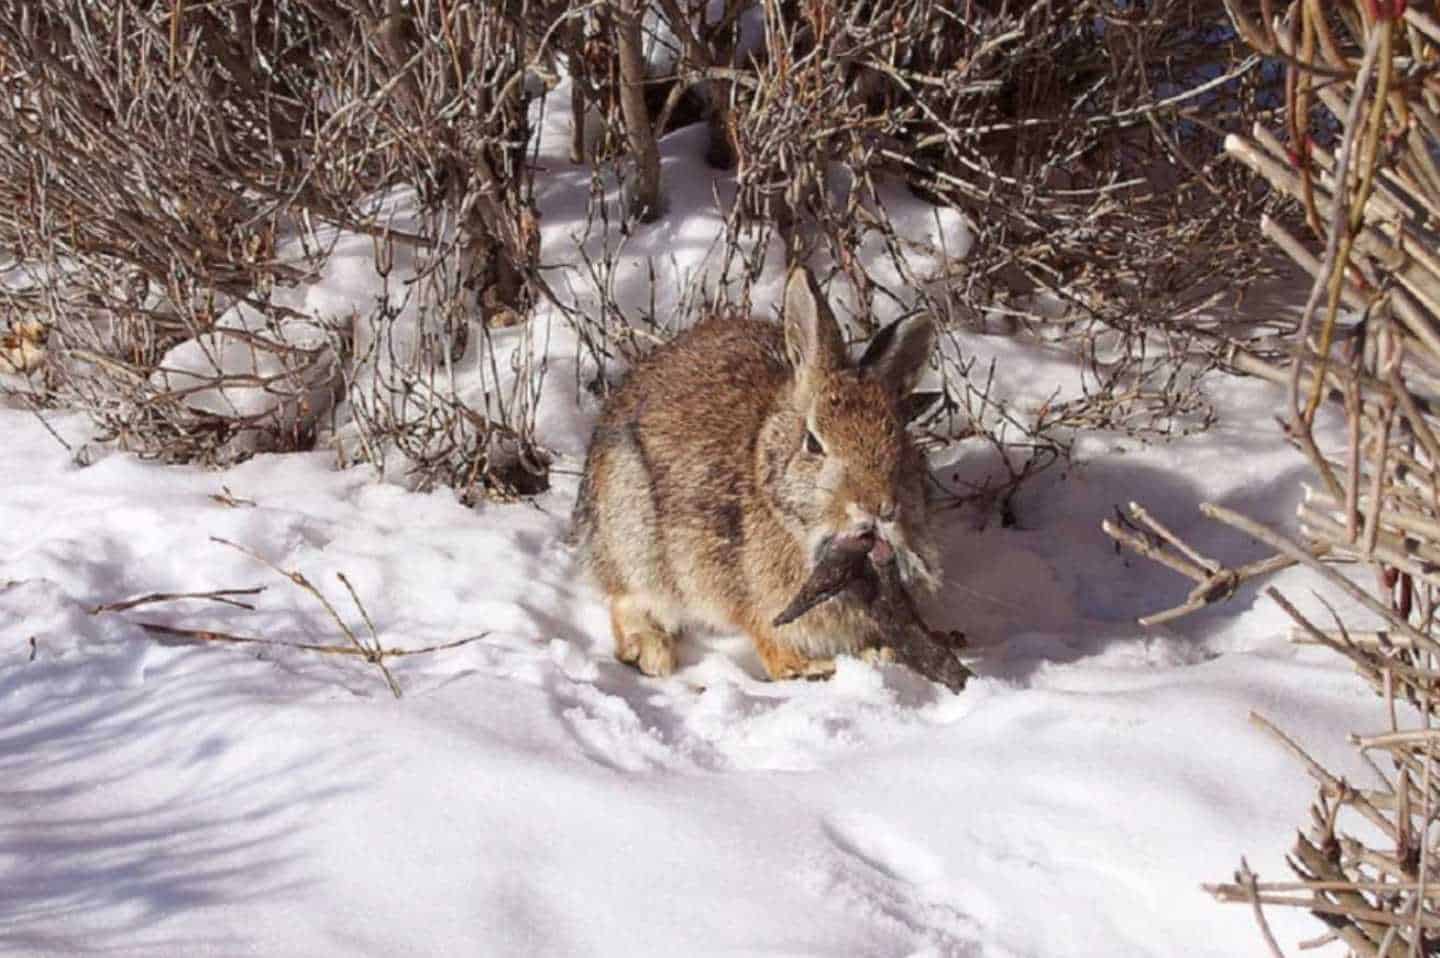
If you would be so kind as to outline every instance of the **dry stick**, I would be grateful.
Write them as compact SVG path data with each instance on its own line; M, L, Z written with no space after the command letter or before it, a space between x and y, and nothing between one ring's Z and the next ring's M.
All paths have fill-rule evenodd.
M1348 181L1349 168L1360 128L1358 121L1366 96L1370 75L1381 46L1380 31L1376 31L1369 40L1357 75L1353 97L1344 121L1345 136L1337 160L1335 179L1337 189L1336 200L1333 204L1322 268L1330 291L1330 301L1321 342L1328 348L1334 320L1334 304L1339 298L1339 284L1335 282L1336 271L1344 271L1353 239L1346 212L1338 191L1344 189ZM1292 412L1298 428L1308 431L1309 422L1319 401L1319 380L1307 404L1302 424L1299 397L1300 372L1308 344L1308 334L1323 287L1318 277L1307 300L1297 339L1290 380ZM1327 357L1323 351L1319 357L1322 374Z
M1274 35L1263 11L1261 15L1262 24L1257 24L1235 0L1225 0L1224 6L1237 32L1248 46L1267 55L1275 53Z
M1141 626L1149 627L1164 624L1197 611L1216 602L1230 599L1240 585L1251 579L1267 576L1295 565L1295 560L1285 556L1271 556L1234 569L1222 569L1202 582L1188 595L1184 603L1171 609L1141 617L1137 621Z
M322 606L356 649L358 654L379 669L393 695L397 698L401 697L401 689L383 660L385 652L377 646L374 650L367 648L344 621L329 600L298 570L286 571L256 552L228 540L211 536L211 540L235 549L247 555L271 569L314 597Z
M1278 385L1285 385L1287 373L1275 365L1249 353L1233 348L1225 358L1225 364L1244 374L1251 375ZM1348 371L1343 377L1332 368L1326 372L1326 382L1330 396L1342 396L1351 381L1357 383L1365 390L1378 391L1388 396L1386 383L1365 372ZM1422 401L1428 405L1434 405L1434 400L1422 397L1416 399L1417 404ZM1315 377L1308 372L1303 381L1307 384L1313 383ZM1326 468L1333 471L1338 464L1326 461ZM1345 499L1343 491L1335 494L1337 501ZM1361 414L1368 424L1372 420L1362 410ZM1327 479L1326 492L1335 493ZM1407 349L1413 341L1407 340Z
M1354 794L1352 803L1358 812L1394 841L1395 833L1392 824L1366 799L1330 773L1293 740L1262 716L1252 711L1249 715L1250 720L1276 738L1294 755L1302 761L1311 775L1334 795Z
M1342 858L1348 866L1355 868L1365 867L1387 877L1395 883L1414 881L1416 877L1399 861L1395 857L1369 849L1356 839L1344 835L1339 838L1341 848Z
M1417 534L1440 541L1440 520L1405 508L1397 504L1396 500L1401 498L1392 487L1391 500L1386 509L1387 515L1383 520L1388 527L1409 538L1409 534ZM1307 488L1306 497L1297 511L1312 508L1332 512L1339 511L1339 506L1325 494ZM1368 505L1369 499L1361 500Z
M1388 397L1381 405L1380 421L1371 439L1374 448L1373 457L1372 483L1369 491L1370 507L1367 511L1364 528L1363 557L1368 561L1373 561L1379 529L1379 515L1384 504L1383 493L1383 483L1389 444L1389 438L1395 411L1395 400ZM1359 474L1352 476L1352 484L1359 485Z
M1382 649L1411 649L1415 647L1409 639L1401 636L1393 636L1383 630L1371 630L1367 631L1348 631L1343 635L1357 647L1368 647L1372 646ZM1296 644L1329 644L1339 642L1341 633L1330 630L1319 630L1324 639L1317 639L1305 630L1298 628L1291 633L1289 641Z
M1262 890L1258 899L1264 904L1287 906L1300 908L1315 912L1349 918L1381 926L1409 924L1409 919L1366 906L1350 906L1332 903L1328 901L1266 894ZM1220 901L1230 903L1251 901L1248 890L1238 885L1204 885L1204 889ZM1427 929L1440 929L1440 917L1426 917L1422 926ZM1377 955L1374 942L1367 939L1362 947L1367 955ZM1356 947L1356 943L1347 939L1351 947ZM1350 930L1359 931L1351 925Z
M343 572L337 572L337 577L346 588L368 629L373 643L375 656L373 660L380 668L387 680L392 692L396 698L402 697L400 687L383 662L384 652L375 627L368 613L353 586Z
M1220 571L1221 567L1219 563L1202 555L1182 540L1138 503L1133 501L1127 504L1132 517L1146 525L1162 538L1208 572L1214 574Z
M1355 94L1357 102L1364 98L1368 64L1376 59L1378 75L1376 91L1363 135L1359 183L1354 191L1340 244L1339 255L1331 267L1326 315L1318 351L1318 359L1322 372L1328 361L1344 280L1356 234L1363 228L1365 210L1373 188L1377 153L1393 64L1392 50L1393 28L1388 20L1377 25L1369 39ZM1334 192L1336 219L1330 226L1333 231L1338 223L1346 187L1345 162L1349 157L1343 155L1336 175ZM1312 416L1321 399L1318 388L1312 393L1306 416ZM1347 126L1346 149L1353 148L1352 137L1354 130Z
M1391 496L1412 505L1423 513L1440 511L1440 475L1436 474L1437 465L1424 465L1400 448L1392 448L1390 454L1396 461L1397 467L1403 466L1403 470L1397 468L1394 477L1397 484L1391 488Z
M1107 519L1101 522L1102 529L1107 535L1145 557L1162 564L1183 575L1197 582L1203 582L1213 574L1209 570L1204 569L1166 551L1161 547L1118 525L1111 520Z
M1339 839L1343 861L1352 868L1367 867L1398 882L1410 881L1414 879L1394 860L1367 848L1353 838L1342 836Z
M1393 789L1387 793L1366 790L1365 795L1378 808L1398 811L1402 838L1409 834L1406 821L1418 814L1425 818L1428 802L1423 798L1417 800L1420 804L1417 811L1415 794L1423 795L1425 787L1423 762L1416 760L1415 753L1402 744L1381 750L1389 756L1399 774L1398 783L1400 787L1389 786ZM1400 851L1396 857L1397 862L1405 862L1406 856ZM1405 876L1411 875L1410 869L1397 865ZM1420 777L1420 784L1416 784L1412 779L1417 773ZM1358 753L1369 761L1369 753L1363 751ZM1432 783L1429 787L1432 794L1436 790ZM1397 848L1408 847L1401 843Z
M643 86L645 82L643 58L642 9L635 0L610 3L609 18L613 28L620 74L620 104L626 133L636 165L635 191L630 200L630 213L642 222L650 222L661 215L661 169L656 137L644 98Z
M1248 891L1255 919L1263 937L1271 953L1274 958L1285 958L1272 932L1264 915L1262 905L1259 899L1260 894L1257 876L1242 856L1240 869L1235 874L1236 882Z
M1430 458L1432 467L1440 466L1440 444L1429 424L1419 409L1414 397L1403 382L1398 363L1386 375L1386 382L1390 385L1401 411Z
M1422 938L1421 911L1425 897L1424 886L1430 866L1430 834L1434 811L1432 789L1433 756L1435 752L1434 743L1427 743L1424 753L1421 787L1422 803L1422 821L1419 831L1420 849L1417 873L1422 886L1416 897L1414 909L1415 929L1412 935L1410 953L1412 957L1417 955L1419 944ZM1419 688L1419 699L1423 721L1427 729L1430 725L1433 707L1430 684ZM1434 655L1428 652L1423 653L1425 664L1433 667L1435 663ZM1408 802L1409 794L1408 772L1401 782L1406 787L1403 796ZM1397 848L1397 855L1408 854L1408 846ZM1408 813L1402 821L1407 828L1411 825ZM1390 706L1393 715L1395 707L1392 688Z
M1432 775L1434 748L1432 744L1426 748L1422 774L1421 794L1423 798L1422 811L1422 826L1420 830L1420 854L1417 872L1420 886L1415 897L1414 915L1415 919L1415 929L1411 939L1411 955L1415 955L1422 936L1421 921L1421 909L1426 897L1426 879L1429 868L1430 843L1429 838L1429 828L1432 818ZM1408 777L1403 780L1406 788L1402 794L1409 800ZM1410 822L1408 813L1402 820L1408 828ZM1404 854L1408 849L1397 849L1397 854ZM1429 714L1427 709L1425 718L1428 724Z
M1205 557L1162 526L1137 504L1130 503L1132 514L1149 524L1172 545L1203 565L1194 565L1109 520L1102 521L1102 530L1118 542L1140 554L1164 565L1196 582L1197 586L1188 594L1185 602L1173 608L1139 618L1137 622L1146 628L1163 624L1193 613L1209 605L1229 598L1239 586L1248 580L1278 572L1295 564L1294 560L1284 556L1272 556L1231 570Z
M1297 511L1306 532L1314 538L1335 540L1332 549L1338 557L1350 556L1357 560L1374 565L1378 556L1380 563L1407 573L1415 579L1440 589L1440 548L1419 538L1417 532L1432 525L1412 522L1396 517L1385 518L1387 529L1395 528L1395 535L1388 532L1378 535L1376 544L1370 555L1365 555L1358 545L1351 545L1342 541L1343 529L1330 515L1316 511L1311 505L1303 503Z
M1349 553L1368 563L1374 562L1377 558L1386 565L1390 565L1440 589L1440 573L1426 572L1426 566L1432 563L1422 555L1418 558L1407 551L1402 543L1397 543L1387 536L1384 542L1378 540L1367 557L1358 547L1344 543L1345 530L1338 522L1302 504L1298 511L1304 528L1318 538L1330 538L1336 540L1336 550L1341 554Z
M1395 692L1395 671L1391 668L1385 668L1382 673L1382 690L1384 699L1386 703L1390 727L1392 731L1397 731L1399 726ZM1369 756L1361 754L1369 761ZM1382 781L1389 781L1380 776Z
M1200 508L1208 516L1240 530L1251 537L1317 572L1339 589L1377 615L1391 622L1397 630L1412 640L1418 647L1432 651L1440 650L1440 642L1396 617L1392 610L1378 601L1354 583L1317 558L1314 554L1263 526L1233 511L1211 503L1203 503Z
M243 589L229 589L190 593L152 593L134 598L95 606L88 611L93 615L122 611L148 604L189 599L202 599L216 602L251 611L255 610L252 605L228 598L237 595L255 595L265 591L266 586Z
M1359 533L1357 519L1359 511L1361 468L1361 439L1363 416L1363 409L1359 383L1353 377L1347 385L1344 398L1347 420L1347 466L1345 480L1346 499L1344 512L1346 542L1354 543Z
M1440 671L1430 668L1425 668L1409 665L1403 662L1387 660L1384 668L1394 673L1395 677L1407 681L1415 691L1417 696L1427 687L1440 682Z
M223 505L232 507L247 506L256 506L256 501L247 498L235 496L227 486L222 486L222 492L217 494L211 494L208 498Z
M1334 891L1327 894L1332 899L1337 899L1347 910L1352 922L1352 926L1337 928L1352 948L1367 954L1376 954L1375 945L1385 933L1385 925L1401 923L1396 915L1396 922L1374 922L1366 920L1364 913L1374 911L1364 897L1354 892ZM1337 861L1332 860L1329 855L1303 834L1296 840L1295 855L1303 866L1313 874L1339 881L1347 880ZM1352 803L1362 800L1352 791L1341 793L1342 799L1330 807L1320 839L1327 844L1333 842L1335 817L1347 798Z
M1414 196L1412 188L1403 178L1387 175L1383 181L1375 184L1373 193L1367 199L1363 212L1366 222L1381 223L1393 220L1413 220L1417 214L1411 204L1429 208L1423 197ZM1336 191L1334 158L1321 145L1312 143L1309 148L1311 156L1322 169L1320 184L1332 193ZM1263 133L1260 127L1251 131L1275 155L1285 155L1285 150L1274 137ZM1327 90L1320 95L1337 115L1343 114L1343 102L1338 105L1330 104Z
M1342 633L1339 638L1335 638L1314 625L1274 587L1266 588L1265 594L1278 605L1297 623L1297 627L1307 635L1313 643L1323 645L1349 658L1354 658L1346 644L1352 642L1348 633Z
M368 651L349 645L344 645L292 642L231 634L213 630L187 628L152 622L135 622L136 625L148 633L196 642L208 642L263 645L329 654L364 657ZM433 653L459 647L488 637L490 633L485 632L449 642L413 649L387 648L382 651L386 657L402 657Z
M1350 735L1350 741L1362 748L1391 748L1397 745L1405 745L1413 743L1425 744L1440 741L1440 729L1428 728L1379 734L1370 736Z
M1440 264L1436 264L1424 243L1407 230L1396 228L1390 237L1370 227L1364 227L1355 234L1354 243L1361 252L1374 258L1391 273L1406 293L1418 302L1413 303L1397 289L1391 292L1395 312L1409 331L1434 355L1440 355L1440 338L1430 322L1429 315L1440 310ZM1278 189L1297 197L1303 195L1303 184L1284 162L1259 147L1255 141L1232 133L1225 140L1226 152L1243 163ZM1342 205L1322 192L1315 197L1319 205L1331 214L1342 210Z
M1313 890L1332 891L1413 891L1425 887L1422 882L1409 880L1389 882L1359 880L1355 881L1343 880L1338 881L1324 880L1310 881L1280 881L1257 883L1257 890L1269 892L1283 892Z
M1389 958L1391 945L1398 936L1400 925L1392 925L1387 930L1380 942L1377 951L1378 958Z
M1315 937L1303 940L1298 943L1299 950L1304 951L1317 949L1342 940L1340 935L1334 931L1327 931Z
M1397 813L1397 841L1395 846L1397 859L1404 859L1408 846L1412 824L1411 787L1409 770L1404 763L1404 759L1396 756L1393 750L1388 750L1395 758L1400 771L1397 780L1399 788L1394 798L1395 809Z
M1262 215L1261 220L1261 234L1277 245L1314 279L1319 277L1322 264L1296 237L1268 215ZM1365 309L1366 303L1358 289L1353 283L1346 282L1341 289L1342 297L1345 304L1358 311Z
M337 577L347 590L367 627L376 648L381 646L375 626L348 577L342 572L337 572Z
M1440 25L1434 18L1420 10L1415 6L1410 6L1405 10L1404 17L1407 22L1422 32L1434 43L1440 44Z
M1258 882L1255 889L1261 892L1415 892L1426 887L1423 882L1412 882L1408 880L1401 882L1365 882L1365 880L1339 880L1317 879L1309 882Z
M1392 176L1392 182L1402 189L1407 199L1433 216L1440 215L1440 174L1433 160L1429 154L1422 130L1429 125L1428 119L1422 119L1414 127L1406 131L1405 140L1407 155L1400 159L1400 168L1387 170ZM1420 113L1424 106L1415 103L1411 113Z

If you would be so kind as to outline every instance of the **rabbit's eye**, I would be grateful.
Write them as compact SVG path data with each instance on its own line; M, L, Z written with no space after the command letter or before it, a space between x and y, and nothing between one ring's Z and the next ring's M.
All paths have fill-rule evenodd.
M806 452L812 455L823 455L824 451L823 447L818 439L813 432L807 430L805 434L804 443Z

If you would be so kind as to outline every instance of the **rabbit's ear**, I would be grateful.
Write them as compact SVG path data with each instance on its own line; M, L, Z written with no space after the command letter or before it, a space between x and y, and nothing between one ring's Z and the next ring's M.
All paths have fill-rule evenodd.
M935 324L929 314L922 313L890 323L872 339L858 363L860 369L889 386L897 396L907 396L918 383L936 340Z
M913 391L907 396L903 396L901 404L901 421L907 424L915 421L925 414L938 402L944 397L944 393L940 391L928 391Z
M845 345L838 325L828 305L820 294L813 278L804 267L795 267L789 274L785 288L783 309L785 346L789 361L796 370L831 371L843 368L846 358Z

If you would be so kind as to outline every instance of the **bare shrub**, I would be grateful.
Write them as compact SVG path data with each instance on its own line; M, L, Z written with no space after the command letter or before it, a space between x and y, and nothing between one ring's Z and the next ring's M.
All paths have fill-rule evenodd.
M220 462L259 448L301 448L333 436L343 456L410 473L413 481L521 491L542 487L546 455L533 427L543 356L515 371L496 364L491 330L523 324L541 299L559 308L602 363L613 337L638 349L653 332L607 299L603 259L569 266L595 287L603 316L584 316L555 297L540 269L529 107L562 67L572 79L573 159L620 176L627 202L617 218L593 212L585 227L623 235L667 211L658 140L680 124L705 122L728 220L717 245L721 275L685 291L685 309L747 309L774 237L791 257L826 265L861 334L871 315L929 308L954 329L1001 329L1073 347L1086 371L1085 394L1026 412L996 401L971 361L948 350L945 399L926 423L936 443L985 436L1011 469L1000 487L956 493L1005 498L1088 427L1160 436L1205 426L1210 415L1191 370L1221 364L1237 341L1260 353L1275 334L1232 322L1221 301L1264 271L1251 215L1264 200L1243 170L1215 162L1220 136L1243 125L1273 81L1235 40L1216 0L994 2L785 0L531 0L513 3L292 0L197 5L0 0L0 239L24 264L0 289L0 306L12 323L40 318L50 330L48 385L95 416L108 435L147 455ZM388 297L364 315L317 315L302 293L355 235L372 237ZM898 188L971 219L972 236L922 240L895 224L886 203ZM402 223L381 200L409 188L420 212ZM485 387L460 395L456 364L489 375ZM592 117L603 134L588 147L583 128Z
M470 410L436 373L479 325L513 323L528 312L538 240L524 149L528 127L527 69L545 59L544 19L488 4L279 2L198 4L27 2L0 4L0 242L21 261L0 296L7 318L43 321L50 331L57 391L95 416L106 435L147 456L222 461L258 448L305 447L337 398L356 395L355 341L378 358L361 399L370 408L389 402L385 423L429 478L448 455L472 477L491 477L492 433L512 437L531 462L534 436L500 409ZM317 280L340 236L373 235L383 262L405 261L412 282L405 301L428 348L405 349L392 342L396 307L382 306L368 316L308 316L284 290ZM400 186L418 197L419 221L399 228L378 200ZM398 444L371 431L349 449L374 460ZM187 340L201 353L184 369L160 368L172 348ZM421 382L430 392L418 405L411 401Z
M1437 634L1440 544L1440 379L1440 263L1435 256L1440 200L1440 129L1433 65L1440 54L1440 22L1405 3L1292 4L1281 18L1272 6L1231 0L1226 6L1247 43L1285 67L1284 122L1260 125L1226 140L1229 154L1299 205L1297 222L1263 219L1263 232L1313 278L1296 327L1279 358L1237 351L1234 364L1283 386L1283 426L1313 468L1296 535L1268 528L1222 507L1202 504L1204 512L1272 549L1273 557L1244 570L1224 570L1152 523L1147 537L1111 525L1111 534L1197 581L1185 604L1148 619L1165 620L1226 597L1240 580L1301 563L1323 578L1331 591L1368 610L1372 623L1314 622L1274 588L1266 592L1293 618L1296 641L1322 644L1347 658L1384 701L1382 729L1352 736L1376 781L1364 786L1333 775L1269 722L1255 719L1301 760L1319 787L1317 798L1289 859L1296 881L1260 881L1244 862L1232 882L1211 888L1218 898L1251 904L1273 954L1280 951L1265 925L1263 906L1306 908L1325 925L1319 943L1336 941L1356 955L1429 955L1440 951L1440 915L1431 886L1439 880L1435 823L1440 810L1436 719L1440 717L1440 638ZM1344 414L1344 437L1317 433L1317 414L1327 405ZM1368 575L1344 574L1346 564Z
M1196 371L1223 364L1230 346L1243 341L1251 352L1273 353L1277 330L1241 324L1232 308L1237 292L1275 267L1252 221L1269 199L1246 170L1221 162L1220 140L1255 117L1265 94L1276 97L1275 73L1261 74L1261 58L1239 44L1218 0L1170 0L1141 7L1107 2L971 3L959 6L934 0L689 3L655 3L673 48L674 75L652 77L654 129L636 130L634 110L623 117L632 142L654 137L699 93L710 121L712 163L734 166L737 197L730 211L727 276L754 277L757 264L741 250L763 248L766 231L778 231L792 255L830 262L863 324L875 304L931 309L955 329L1002 329L1073 345L1087 375L1084 395L1035 417L975 398L989 393L963 358L949 366L943 432L951 441L980 431L1001 446L1011 437L1043 449L1038 461L1063 457L1077 428L1105 428L1158 437L1206 427L1211 417ZM891 222L884 199L886 186L898 182L938 205L966 211L976 229L967 249L921 249ZM915 275L915 254L942 264L938 275ZM879 248L881 268L858 251Z

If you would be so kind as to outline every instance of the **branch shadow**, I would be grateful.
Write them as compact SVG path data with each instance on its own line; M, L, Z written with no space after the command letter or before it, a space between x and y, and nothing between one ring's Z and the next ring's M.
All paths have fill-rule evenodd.
M358 769L332 750L294 743L282 755L260 754L229 723L247 724L246 711L275 706L274 675L238 657L217 661L208 649L185 650L144 671L144 682L96 681L95 658L133 653L137 640L85 655L13 666L0 672L0 702L8 702L0 749L0 860L12 863L0 876L0 949L20 953L188 953L237 947L219 911L244 903L278 902L310 882L300 839L317 808L356 788ZM215 927L214 934L194 932L195 927ZM214 918L194 914L215 908Z
M1129 645L1137 656L1161 656L1173 665L1203 661L1218 654L1211 640L1252 606L1265 581L1245 583L1230 597L1163 628L1145 630L1136 619L1181 604L1196 583L1161 565L1118 546L1099 528L1102 521L1123 511L1134 500L1202 554L1230 568L1270 554L1238 531L1206 519L1197 507L1207 497L1199 484L1174 471L1109 459L1057 470L1036 480L1015 505L1019 525L1007 529L992 521L977 529L976 516L957 509L941 517L947 586L935 605L935 624L963 630L972 646L978 673L1025 685L1043 665L1073 662ZM1215 500L1221 505L1281 529L1291 528L1306 467L1298 464Z

